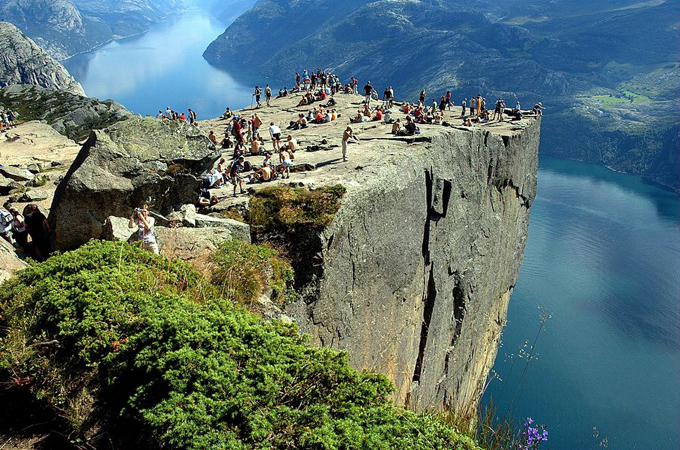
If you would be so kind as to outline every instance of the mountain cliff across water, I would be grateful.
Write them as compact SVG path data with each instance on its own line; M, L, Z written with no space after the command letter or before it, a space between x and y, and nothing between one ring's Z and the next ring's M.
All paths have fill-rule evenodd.
M63 91L78 95L85 95L83 88L68 72L65 68L51 57L40 47L27 37L15 25L5 22L0 22L0 87L16 84L25 84Z
M303 69L329 68L347 79L354 75L360 80L390 80L398 95L415 100L421 88L428 89L428 102L450 88L457 106L463 99L482 93L490 106L501 96L512 106L518 99L525 107L541 101L547 109L543 125L546 138L542 153L603 164L615 169L646 177L677 190L680 186L678 149L680 85L680 3L668 1L609 0L595 3L579 0L549 2L538 0L497 2L479 1L473 5L459 0L387 1L350 0L339 3L328 0L268 0L259 2L236 21L206 49L204 56L213 66L234 68L232 61L238 61L250 72L292 82L292 74Z
M145 32L149 26L170 14L183 11L185 5L183 0L5 0L0 5L0 20L13 23L46 50L53 57L58 60L64 60L76 54L88 51L112 40Z

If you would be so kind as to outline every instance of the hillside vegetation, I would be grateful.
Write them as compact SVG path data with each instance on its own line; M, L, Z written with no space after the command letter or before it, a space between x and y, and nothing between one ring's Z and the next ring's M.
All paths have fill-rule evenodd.
M224 277L216 277L213 285L185 263L155 256L124 243L92 242L75 251L62 254L28 268L2 286L0 297L0 380L14 391L26 391L42 405L65 420L65 429L59 431L73 442L97 447L136 448L156 446L171 448L351 448L476 449L475 443L433 417L407 411L387 401L393 387L383 375L351 369L345 353L311 347L293 325L264 320L244 310L223 287ZM216 260L224 264L230 259L222 256ZM265 251L264 257L276 256Z

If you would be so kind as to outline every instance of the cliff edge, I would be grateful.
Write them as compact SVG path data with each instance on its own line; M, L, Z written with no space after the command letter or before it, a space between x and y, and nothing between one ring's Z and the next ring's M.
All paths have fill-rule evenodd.
M285 311L317 344L347 350L353 366L386 373L396 386L395 400L422 408L453 405L459 410L476 406L495 358L510 299L524 253L531 205L535 197L541 117L532 117L516 122L491 123L472 126L420 125L421 134L399 138L390 133L391 126L374 121L352 125L360 142L349 145L349 162L340 159L340 136L361 103L359 96L337 94L340 120L291 132L300 144L292 186L344 185L347 190L335 219L321 233L279 237L289 248L305 250L293 256L302 300L285 307ZM272 107L256 110L264 123L284 124L312 107L295 107L298 98L274 100ZM444 112L448 123L459 123L459 109ZM202 127L218 129L225 122L215 121ZM254 185L256 189L285 181ZM242 111L249 118L254 110Z

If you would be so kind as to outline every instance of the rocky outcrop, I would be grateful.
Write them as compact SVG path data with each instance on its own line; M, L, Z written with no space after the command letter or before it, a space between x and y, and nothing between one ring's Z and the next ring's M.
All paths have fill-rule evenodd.
M440 408L451 404L460 412L476 406L495 356L525 247L530 210L536 191L540 120L533 120L512 131L498 133L482 129L450 129L422 138L422 143L395 150L404 156L371 168L372 175L355 184L350 182L341 207L332 223L319 237L318 253L307 256L315 264L317 275L302 289L304 299L284 309L317 344L348 350L353 366L385 372L396 384L396 400L421 408ZM362 137L362 147L367 145L367 137Z
M201 175L211 168L221 154L195 126L166 123L153 118L126 120L104 131L93 131L56 191L49 218L55 230L54 242L56 249L65 250L76 248L92 238L99 238L102 234L104 223L109 216L129 217L133 209L148 201L151 209L162 213L171 210L173 206L194 202L200 189Z
M72 139L83 139L87 137L92 129L100 129L114 124L119 121L138 116L131 112L115 101L109 100L101 101L96 98L92 98L65 92L28 85L11 85L0 90L0 104L17 112L21 121L34 120L44 120L60 133Z
M13 276L15 271L25 268L27 265L23 260L18 257L12 245L0 237L0 283Z
M73 93L79 95L85 95L81 85L73 78L63 66L56 61L44 50L27 37L15 26L6 22L0 22L0 72L0 87L16 84L29 84Z

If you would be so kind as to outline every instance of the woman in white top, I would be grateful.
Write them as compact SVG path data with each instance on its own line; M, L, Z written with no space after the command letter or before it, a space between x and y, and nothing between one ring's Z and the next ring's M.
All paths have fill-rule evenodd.
M148 204L144 204L141 209L135 209L132 216L130 218L128 226L130 228L138 227L138 238L142 243L144 249L158 255L159 253L159 249L154 229L155 219L149 216Z

